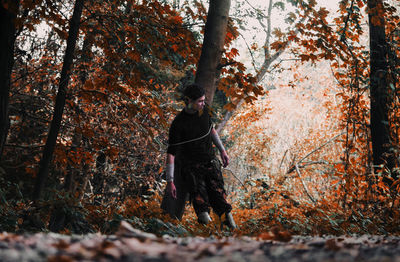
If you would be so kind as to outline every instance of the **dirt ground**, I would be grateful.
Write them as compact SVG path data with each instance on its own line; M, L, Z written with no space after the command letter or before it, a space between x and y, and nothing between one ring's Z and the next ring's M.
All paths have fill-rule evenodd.
M210 237L206 238L198 237L191 237L179 238L166 235L162 237L140 231L123 222L115 235L90 234L84 235L65 235L50 233L42 233L21 235L5 233L0 233L0 261L6 262L11 261L25 262L32 261L59 261L63 262L74 261L140 261L153 262L172 261L177 262L184 261L253 262L286 261L292 262L301 261L400 261L400 237L394 236L374 236L370 235L337 237L331 236L315 237L293 236L280 240L264 240L248 237L241 237L237 238L231 237L220 238Z

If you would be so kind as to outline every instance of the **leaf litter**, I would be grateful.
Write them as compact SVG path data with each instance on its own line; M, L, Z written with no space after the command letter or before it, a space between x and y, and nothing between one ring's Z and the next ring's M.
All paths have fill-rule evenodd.
M16 261L20 262L35 261L63 262L78 261L170 261L178 262L191 261L247 261L252 262L267 261L400 261L400 236L380 236L372 235L350 236L290 236L290 240L286 232L269 232L261 233L259 237L226 237L218 238L214 236L206 237L174 237L167 235L159 236L133 228L128 222L122 221L115 235L94 234L78 235L66 235L51 233L42 233L18 235L4 232L0 234L0 262Z

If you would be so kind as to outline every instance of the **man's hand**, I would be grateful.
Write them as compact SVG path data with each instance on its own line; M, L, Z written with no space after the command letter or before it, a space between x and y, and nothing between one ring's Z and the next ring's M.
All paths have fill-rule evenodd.
M167 182L167 186L166 189L168 194L170 194L175 200L177 197L176 188L173 181L169 181L171 182Z
M224 168L228 166L229 162L229 156L228 156L226 151L225 150L220 153L222 161L223 166Z

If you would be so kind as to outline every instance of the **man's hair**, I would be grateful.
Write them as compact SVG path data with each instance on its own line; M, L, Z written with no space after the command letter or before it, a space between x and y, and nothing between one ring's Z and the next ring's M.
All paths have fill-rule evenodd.
M183 93L185 97L189 98L193 100L195 100L205 95L205 89L201 86L197 84L191 84L186 87Z

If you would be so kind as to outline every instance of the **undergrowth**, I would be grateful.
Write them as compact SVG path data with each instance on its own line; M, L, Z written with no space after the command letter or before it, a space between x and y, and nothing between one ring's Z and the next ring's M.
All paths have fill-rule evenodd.
M33 204L27 201L7 202L3 199L0 211L0 226L2 231L15 232L28 232L49 231L49 226L54 209L64 210L63 214L68 222L60 232L65 234L99 232L106 234L114 234L118 231L120 222L124 220L130 223L135 228L161 236L166 234L176 237L199 236L207 237L240 236L246 236L257 237L261 234L277 228L293 235L318 235L381 234L399 234L400 222L399 202L395 194L384 194L377 196L372 200L366 201L361 198L348 201L345 205L336 199L330 198L321 199L314 203L308 200L298 200L296 196L287 191L274 189L266 186L262 178L246 184L251 186L231 194L229 201L234 205L232 213L239 228L232 231L226 228L221 228L221 222L218 216L212 213L213 222L206 226L198 224L197 219L191 206L187 204L185 213L181 221L172 218L168 215L164 214L160 207L162 196L156 192L152 197L144 199L139 197L128 198L121 202L112 202L105 204L97 204L74 201L72 196L65 196L56 200Z

